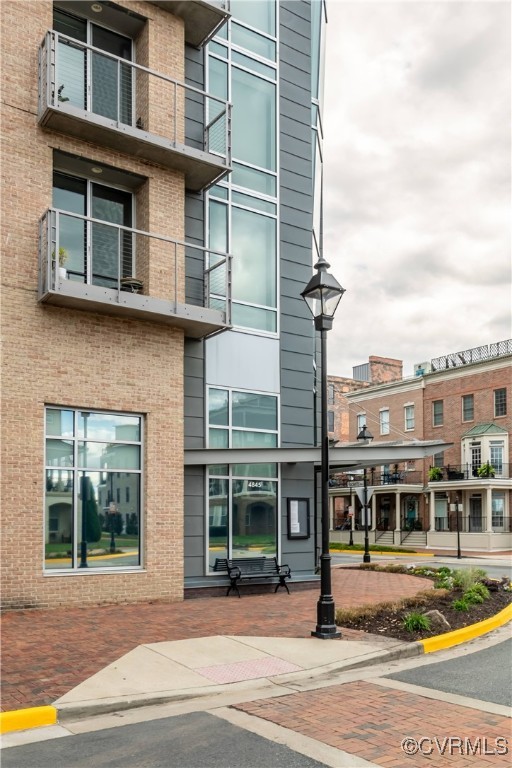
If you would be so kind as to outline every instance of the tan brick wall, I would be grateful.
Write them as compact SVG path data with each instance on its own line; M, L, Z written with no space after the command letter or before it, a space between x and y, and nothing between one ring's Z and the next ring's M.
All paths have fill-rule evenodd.
M371 385L367 382L357 381L351 378L332 376L328 376L328 401L332 392L333 398L333 402L328 402L328 409L334 413L334 430L329 433L329 437L339 441L340 443L349 441L349 422L350 406L345 396L346 393L366 388Z
M401 380L403 375L403 361L396 359L374 356L369 356L370 380L373 385Z
M51 2L2 2L3 149L2 242L3 247L2 294L3 377L2 384L2 598L10 606L47 606L156 599L181 599L183 594L183 332L168 326L37 304L38 254L38 219L52 203L52 149L59 149L145 176L148 180L137 200L147 230L169 237L184 239L184 186L182 174L163 169L132 157L37 127L37 52L43 35L52 25ZM143 528L144 572L43 576L44 407L47 403L79 408L145 413ZM183 22L148 3L119 3L150 16L150 40L156 40L164 68L181 80L183 76ZM149 284L159 296L174 282L174 261L163 247L150 267ZM183 262L180 266L180 295L183 296Z

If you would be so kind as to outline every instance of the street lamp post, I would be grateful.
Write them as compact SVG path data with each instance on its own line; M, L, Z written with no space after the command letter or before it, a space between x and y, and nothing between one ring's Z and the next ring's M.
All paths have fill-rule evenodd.
M460 517L459 500L459 496L457 492L455 495L456 521L457 533L457 559L461 559L462 555L461 554L460 527Z
M354 525L353 509L351 505L349 508L350 532L349 535L349 546L353 547L353 523Z
M363 470L364 498L364 530L365 534L364 539L364 548L363 563L370 563L371 559L369 549L368 522L368 497L367 474L366 466ZM357 440L365 443L369 443L373 439L373 435L369 431L365 424L357 436Z
M332 328L334 314L342 296L345 291L331 274L326 271L330 266L321 255L315 266L317 272L312 277L301 295L306 302L313 316L316 330L320 331L321 345L320 355L321 369L321 514L322 548L320 559L320 597L317 604L317 628L310 634L321 639L333 639L342 636L335 623L335 608L331 584L331 559L329 551L329 505L328 501L329 443L327 424L327 354L326 333Z

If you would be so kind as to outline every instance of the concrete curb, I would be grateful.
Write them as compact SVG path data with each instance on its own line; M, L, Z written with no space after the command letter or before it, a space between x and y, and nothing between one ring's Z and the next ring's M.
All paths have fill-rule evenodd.
M227 690L226 684L194 692L178 691L160 696L151 696L136 698L113 699L96 702L89 706L80 705L58 708L54 706L44 706L11 711L0 713L0 734L45 726L83 716L90 716L156 704L163 704L172 701L183 701L192 698L214 695ZM424 640L409 643L398 649L394 648L373 657L351 663L341 664L333 664L329 670L321 672L314 677L318 679L330 678L343 671L372 666L401 658L406 658L447 649L485 634L503 625L512 620L512 603L495 616L472 625ZM290 684L292 677L296 677L299 673L294 673L266 679L263 687L274 684L279 684L279 677L285 685ZM311 677L314 673L311 669L299 674L306 674ZM235 683L230 685L239 686Z
M1 734L44 726L54 725L57 723L58 711L54 706L42 706L4 712L0 713L0 732Z
M503 625L512 620L512 604L510 604L496 615L487 619L472 625L417 642L423 647L423 653L430 653L452 647L485 634Z

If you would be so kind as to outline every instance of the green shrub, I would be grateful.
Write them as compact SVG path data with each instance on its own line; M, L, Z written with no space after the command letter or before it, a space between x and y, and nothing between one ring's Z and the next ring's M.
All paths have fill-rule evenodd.
M452 576L446 576L439 579L436 579L434 583L434 589L444 589L449 590L453 589L454 585L454 580Z
M430 630L431 626L431 623L429 618L421 613L413 611L405 615L402 621L403 626L407 631L412 632L424 630Z
M462 611L468 611L470 607L470 603L463 597L452 602L452 606L455 610Z
M453 575L454 587L461 590L463 593L482 580L486 575L485 571L477 568L456 570Z
M479 582L475 584L463 594L463 599L464 599L473 604L479 604L484 602L490 595L489 591L485 585Z
M484 598L480 594L476 592L472 589L469 589L463 594L462 599L467 602L471 605L476 604L480 604L484 602Z

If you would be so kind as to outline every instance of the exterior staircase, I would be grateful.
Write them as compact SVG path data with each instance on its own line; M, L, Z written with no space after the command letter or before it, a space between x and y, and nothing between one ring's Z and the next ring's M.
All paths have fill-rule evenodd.
M388 531L382 532L380 531L376 531L376 537L375 544L379 545L392 546L394 545L394 535L393 531Z
M414 548L422 548L426 547L427 543L427 533L423 531L413 531L409 533L406 533L404 537L401 542L403 546Z

